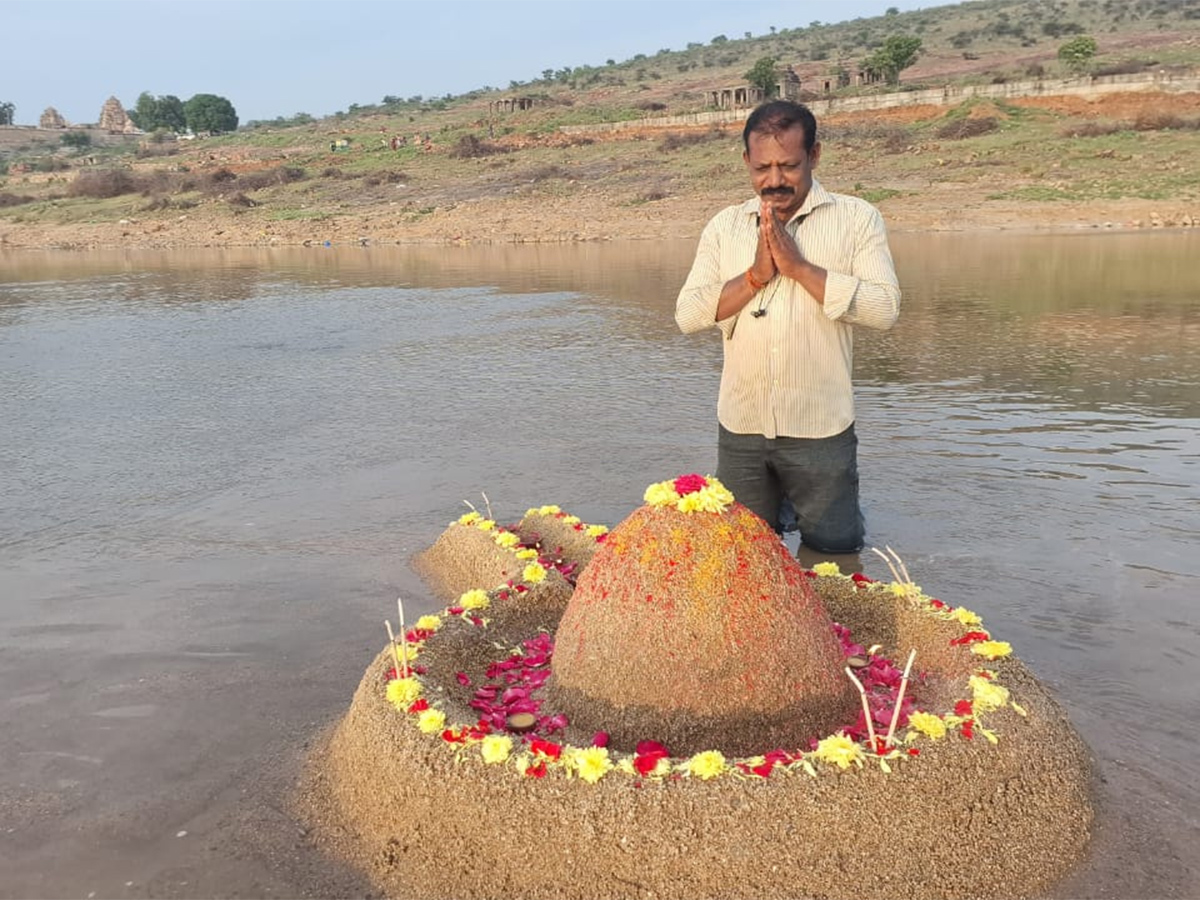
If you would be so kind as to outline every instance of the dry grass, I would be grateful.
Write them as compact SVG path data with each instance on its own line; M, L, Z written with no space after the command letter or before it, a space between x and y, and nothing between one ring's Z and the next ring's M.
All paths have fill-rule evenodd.
M90 169L80 171L68 188L68 195L75 197L84 197L96 199L106 199L140 191L137 181L131 172L123 169Z
M961 118L948 122L937 129L936 134L938 138L948 140L960 140L979 136L996 131L999 127L999 121L994 117L981 117L979 118Z
M8 192L0 192L0 208L7 208L22 205L33 202L36 198L25 195L19 195Z
M727 135L726 130L717 127L701 131L673 132L666 134L658 146L660 152L672 152L682 148L724 139Z

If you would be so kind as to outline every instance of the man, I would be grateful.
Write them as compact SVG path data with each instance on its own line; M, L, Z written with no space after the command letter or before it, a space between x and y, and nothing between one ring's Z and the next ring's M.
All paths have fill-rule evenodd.
M755 109L743 128L744 160L757 198L719 212L703 230L693 267L677 299L676 322L686 334L715 326L723 334L724 362L718 405L719 432L717 476L740 501L777 529L784 497L794 505L803 544L823 553L852 553L863 548L864 529L858 494L857 450L852 385L852 325L888 329L898 317L900 292L881 215L866 201L826 191L812 175L821 157L815 118L803 104L774 100Z

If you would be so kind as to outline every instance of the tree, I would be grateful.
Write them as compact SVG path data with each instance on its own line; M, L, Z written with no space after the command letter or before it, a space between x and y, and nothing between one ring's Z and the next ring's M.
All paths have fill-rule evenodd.
M80 131L71 131L62 134L60 140L63 145L79 150L89 148L92 144L92 139L88 133Z
M228 99L212 94L196 94L182 105L187 128L194 133L208 132L213 133L227 132L236 130L238 123L236 111Z
M0 105L0 125L14 125L15 106L12 102L2 102Z
M1089 69L1098 49L1095 39L1088 35L1081 35L1067 41L1058 48L1058 57L1070 71L1076 74L1085 74Z
M870 57L864 60L862 64L864 69L882 75L889 85L898 85L900 81L900 72L913 64L922 47L922 39L915 36L893 35L886 38L882 46Z
M713 45L719 45L728 42L728 37L723 34L719 34L711 39L710 44Z
M749 83L758 87L763 91L765 97L769 98L775 96L778 84L777 59L769 56L758 60L750 70L746 72L744 76Z
M167 129L173 132L180 132L185 129L186 124L182 101L177 97L170 95L156 97L148 92L143 92L139 96L135 106L127 112L136 127L144 131L150 132L162 129Z

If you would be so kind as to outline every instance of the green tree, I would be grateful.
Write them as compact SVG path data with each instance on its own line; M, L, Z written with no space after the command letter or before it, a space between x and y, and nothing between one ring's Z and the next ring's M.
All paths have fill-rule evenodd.
M171 95L156 97L148 92L143 92L132 109L127 112L136 127L144 131L149 132L165 129L175 132L182 132L186 126L182 102L178 97Z
M92 144L92 139L88 133L80 131L71 131L62 134L60 140L63 145L79 150L89 148Z
M920 37L903 35L890 35L873 55L864 60L862 64L866 70L880 74L891 85L898 85L900 81L900 72L913 64L922 48L922 41Z
M1065 42L1058 49L1058 57L1071 72L1077 74L1084 74L1090 69L1091 63L1098 50L1097 43L1094 38L1088 35L1081 35Z
M228 99L212 94L196 94L182 105L187 128L195 133L205 132L216 133L235 131L239 122L236 111Z
M0 125L14 125L15 106L12 102L2 102L0 105Z
M778 85L777 59L769 56L758 60L750 70L746 72L744 76L749 83L758 87L763 91L765 97L769 98L775 96Z

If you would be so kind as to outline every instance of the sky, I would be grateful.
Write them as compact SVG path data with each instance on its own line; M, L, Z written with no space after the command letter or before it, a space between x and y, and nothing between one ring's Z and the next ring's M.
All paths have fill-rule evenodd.
M943 5L947 0L723 0L526 0L390 2L386 0L203 0L2 0L0 10L4 39L0 53L0 102L15 103L15 124L34 125L46 107L52 106L72 124L95 123L105 99L115 95L128 109L143 91L186 99L200 92L229 98L242 122L304 112L320 117L356 104L378 103L384 96L440 96L538 78L542 70L626 60L639 53L651 56L662 48L684 49L689 42L708 43L715 35L767 34L771 26L781 29L880 15L891 5L903 10Z

